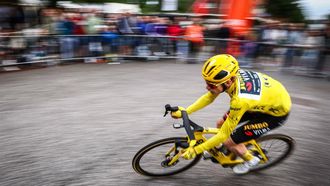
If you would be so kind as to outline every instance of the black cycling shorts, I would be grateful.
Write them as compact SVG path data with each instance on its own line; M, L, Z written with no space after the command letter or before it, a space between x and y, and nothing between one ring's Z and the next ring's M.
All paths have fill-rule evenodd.
M278 117L267 114L257 112L249 113L251 112L246 112L242 117L239 123L231 135L232 140L237 144L253 139L257 139L257 138L271 130L280 126L284 124L284 123L288 117L288 115Z

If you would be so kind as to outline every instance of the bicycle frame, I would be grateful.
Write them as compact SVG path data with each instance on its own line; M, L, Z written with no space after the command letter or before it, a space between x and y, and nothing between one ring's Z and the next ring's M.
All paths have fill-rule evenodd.
M228 154L230 155L226 155L218 150L214 148L207 151L223 166L232 166L243 162L243 160L241 159L236 159L236 155L233 153ZM254 148L250 149L258 153L262 158L262 160L267 161L267 158L260 147L257 142L254 139L246 142L244 142L245 146L251 146ZM196 138L204 140L200 142L203 142L207 140L204 136L206 134L217 134L219 130L218 128L207 128L202 132L196 133L195 136Z
M218 163L224 167L230 166L230 167L235 165L238 164L243 163L243 161L245 161L240 158L236 159L236 155L235 154L231 152L227 155L215 148L208 150L208 152L214 158L218 161ZM214 135L218 133L219 129L217 128L206 128L201 132L194 132L195 139L197 142L197 144L200 144L206 141L208 139L204 136L208 134ZM255 140L251 140L243 143L247 146L252 146L251 150L258 153L262 158L261 162L259 163L263 163L268 160L266 156L258 144ZM171 160L168 164L171 165L177 161L183 153L182 149L178 152L174 154L176 154ZM166 154L165 156L168 156L178 148L174 145ZM191 140L187 141L190 142Z
M185 111L181 111L182 113L183 125L188 135L187 137L189 145L192 140L196 140L196 144L200 144L206 141L208 139L204 136L208 134L214 135L218 133L220 129L216 128L205 128L200 126L189 120L188 115ZM218 162L220 164L225 167L228 166L233 166L237 164L243 163L243 161L245 161L240 158L236 159L237 156L233 153L231 152L227 155L215 148L213 148L208 150L208 153L212 155ZM251 140L243 143L248 147L252 147L250 150L257 153L261 158L261 162L259 163L265 163L268 159L256 141L256 140L253 139ZM169 161L168 165L173 165L180 157L183 153L183 149L179 151L177 151L177 147L176 145L170 149L166 154L165 157L169 157L172 152L175 151L175 156L172 157L170 163ZM168 105L164 107L166 107L166 111L174 111L178 109L175 107L172 108L170 105ZM166 112L164 116L167 114Z

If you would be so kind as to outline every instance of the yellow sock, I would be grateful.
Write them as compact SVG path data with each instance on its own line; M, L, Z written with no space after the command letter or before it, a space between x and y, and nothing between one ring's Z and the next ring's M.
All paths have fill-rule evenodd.
M253 159L254 157L248 150L244 153L246 154L243 154L242 158L246 161L249 161Z

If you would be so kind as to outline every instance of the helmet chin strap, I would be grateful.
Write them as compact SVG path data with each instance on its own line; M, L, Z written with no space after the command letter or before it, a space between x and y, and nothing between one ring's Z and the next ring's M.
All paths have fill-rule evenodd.
M228 84L229 85L224 85L227 83L226 82L221 84L222 88L223 88L223 92L224 92L232 86L234 81L236 77L234 78L232 77L230 78L231 82L226 84Z
M226 87L224 83L222 84L221 85L223 89L223 93L224 92L226 91L228 87L227 86Z

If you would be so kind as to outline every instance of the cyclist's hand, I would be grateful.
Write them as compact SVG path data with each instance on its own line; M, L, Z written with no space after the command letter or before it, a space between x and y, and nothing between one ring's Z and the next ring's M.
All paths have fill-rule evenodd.
M197 153L196 152L194 148L196 144L196 140L192 140L191 142L190 140L189 147L183 151L185 152L180 156L183 157L184 159L188 159L187 160L195 158Z
M181 156L183 156L181 157L187 160L192 159L196 157L196 152L194 148L195 147L188 147Z
M178 108L180 109L174 112L171 112L171 114L172 118L177 119L182 117L181 111L186 109L184 108L180 106Z
M221 127L224 122L223 118L221 118L217 120L216 125L217 128L221 128Z

